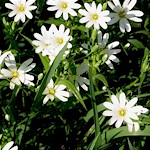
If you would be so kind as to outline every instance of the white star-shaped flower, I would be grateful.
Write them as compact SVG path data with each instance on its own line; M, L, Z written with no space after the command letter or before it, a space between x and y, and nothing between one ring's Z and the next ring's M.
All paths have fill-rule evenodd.
M45 29L47 28L43 25L41 28L41 34L38 33L34 33L34 37L38 40L33 40L32 43L34 45L37 47L35 51L37 52L35 53L39 53L42 52L43 57L44 56L48 55L50 50L53 49L52 44L52 37L53 33L51 29L51 28L48 30Z
M86 23L86 27L89 28L90 28L93 24L95 29L99 29L100 27L100 25L103 29L107 29L108 25L107 27L107 22L108 22L112 19L107 15L109 15L109 11L107 10L102 10L102 6L99 2L98 6L95 5L97 4L93 1L91 5L87 3L84 3L85 9L80 9L79 12L80 14L84 16L84 17L80 19L80 23Z
M7 3L6 2L5 7L7 7L7 8L12 10L9 14L8 16L11 17L15 16L14 21L17 22L20 20L23 22L25 22L25 18L28 17L26 18L32 19L33 17L33 16L30 11L33 10L34 10L38 7L36 6L30 6L37 0L27 0L29 1L23 0L10 0L11 3Z
M56 51L60 51L64 46L68 40L71 41L72 39L72 37L68 34L70 33L70 29L69 28L65 29L65 27L62 23L59 27L59 29L57 29L57 28L53 23L51 26L51 30L53 31L52 40L52 46ZM72 46L72 44L70 43L68 43L67 48L71 48Z
M139 17L143 16L143 12L138 10L131 10L135 5L137 2L137 0L125 0L122 5L122 7L119 0L112 0L112 2L110 1L108 1L108 4L110 8L114 11L114 13L110 13L110 15L108 15L112 18L111 20L108 24L110 25L115 23L119 21L119 25L120 31L124 33L125 31L130 32L131 30L131 26L128 20L131 20L136 22L140 22L143 20L140 18Z
M106 33L102 36L102 32L100 31L98 31L98 45L100 49L104 50L104 57L106 57L106 62L105 62L111 70L112 69L114 68L114 67L112 63L110 62L112 61L116 63L120 62L119 61L119 59L114 55L120 52L122 51L119 49L113 49L119 45L119 42L117 41L115 41L107 45L109 37L109 35L110 34Z
M9 142L4 146L2 150L18 150L18 146L16 146L12 147L14 143L14 141L11 141Z
M15 84L20 85L22 84L20 83L22 83L28 86L34 86L34 83L32 81L34 80L34 76L26 73L28 72L34 68L35 67L35 63L32 63L33 59L31 58L22 63L20 67L17 69L15 58L13 54L12 53L8 55L5 59L5 64L8 68L9 69L2 68L0 71L0 75L1 73L0 79L7 79L11 78L10 83L10 89L14 89L15 85Z
M75 2L78 0L48 0L47 3L47 5L51 5L51 7L48 7L47 10L50 11L54 11L58 10L57 11L55 15L55 18L59 18L62 14L63 15L63 19L66 20L68 20L68 16L69 18L68 14L70 14L72 16L77 16L77 14L74 10L74 9L78 9L82 6L79 4Z
M46 95L44 99L43 100L43 104L46 104L50 98L51 101L53 101L56 96L59 100L60 100L64 102L68 101L69 93L69 92L63 90L67 87L66 86L62 84L56 85L54 83L52 79L51 79L47 86L43 92L43 95Z
M111 95L111 98L110 98L112 102L104 102L103 105L110 110L105 110L103 113L104 116L111 116L111 119L109 121L109 125L111 125L115 123L115 127L118 128L122 125L123 121L124 122L127 124L129 132L133 129L133 125L135 129L136 132L139 128L138 123L137 121L139 120L138 113L141 112L141 107L135 106L133 106L137 103L138 99L137 97L132 98L130 101L127 100L124 92L122 92L121 94L120 92L119 99L117 96L113 95Z

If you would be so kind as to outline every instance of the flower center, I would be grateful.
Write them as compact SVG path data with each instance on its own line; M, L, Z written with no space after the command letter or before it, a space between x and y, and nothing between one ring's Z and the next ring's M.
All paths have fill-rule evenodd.
M54 88L50 88L49 90L49 94L54 95L55 93L55 89Z
M126 109L122 108L121 108L118 110L118 114L121 116L125 116L126 114Z
M120 18L125 18L126 12L126 11L122 9L118 14Z
M68 6L66 2L62 2L61 4L61 8L64 9L66 9Z
M95 14L92 14L92 20L97 20L99 17L97 13L93 13Z
M12 76L15 78L17 78L19 75L20 74L16 71L12 73Z
M45 48L46 47L50 46L50 44L45 44Z
M60 45L64 42L62 37L57 37L56 40L56 42Z
M22 3L21 5L17 7L18 11L20 12L24 12L25 11L25 7Z

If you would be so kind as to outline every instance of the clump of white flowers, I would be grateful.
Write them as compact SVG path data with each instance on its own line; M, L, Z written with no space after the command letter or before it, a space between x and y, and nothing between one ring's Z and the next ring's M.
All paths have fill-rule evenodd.
M58 28L53 24L52 24L49 29L50 30L46 30L46 27L44 26L41 27L41 31L42 35L38 33L34 33L34 37L37 39L32 41L32 42L36 47L36 53L38 53L42 52L42 55L45 56L47 55L48 56L50 60L50 63L51 65L55 58L65 45L67 42L72 40L72 37L68 34L70 33L70 29L69 28L65 29L65 27L62 23ZM69 42L67 46L67 48L71 48L72 46L73 45ZM68 54L67 50L65 53L66 54Z

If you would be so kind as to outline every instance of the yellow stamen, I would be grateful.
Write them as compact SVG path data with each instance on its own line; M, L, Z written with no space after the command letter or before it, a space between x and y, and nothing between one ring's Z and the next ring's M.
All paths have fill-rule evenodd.
M12 76L15 78L17 78L19 75L20 74L16 71L12 73Z
M61 4L61 8L64 9L66 9L68 6L66 2L62 2Z
M118 14L120 18L125 18L126 12L126 11L122 9Z
M64 38L58 37L56 38L56 42L60 45L64 42L63 39Z
M49 90L49 94L54 95L55 93L55 89L54 88L50 88Z
M126 114L126 109L122 108L121 108L118 110L118 114L121 116L125 116Z
M95 14L92 14L92 20L97 20L99 17L97 13L93 13Z
M21 5L17 7L18 11L20 12L24 12L26 8L25 7L22 3Z

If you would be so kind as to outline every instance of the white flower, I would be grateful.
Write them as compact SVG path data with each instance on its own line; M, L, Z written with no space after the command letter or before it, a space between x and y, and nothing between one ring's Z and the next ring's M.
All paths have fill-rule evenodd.
M112 19L107 15L109 15L109 11L108 10L104 10L103 12L102 7L103 6L99 3L97 7L96 6L95 2L93 1L91 5L87 3L84 3L84 5L86 9L87 10L83 9L80 9L79 12L80 14L84 16L84 17L80 19L80 23L86 23L86 27L89 28L90 28L93 24L95 29L99 29L100 27L100 25L103 29L107 29L108 25L107 27L107 22L108 22Z
M12 147L14 143L14 141L11 141L6 144L3 148L2 150L18 150L18 146L14 146L14 147ZM12 148L11 148L12 147Z
M47 3L49 5L51 5L51 7L48 7L47 10L50 11L54 11L58 10L57 11L55 15L55 18L59 18L62 14L63 15L63 19L66 20L68 20L68 14L70 14L72 16L77 16L77 13L72 9L78 9L82 6L79 4L74 2L78 1L76 0L48 0Z
M72 39L72 37L68 34L70 33L70 29L68 27L65 31L65 27L62 23L59 27L59 29L57 29L57 28L53 23L51 26L51 30L53 31L52 40L52 46L55 50L56 51L60 51L64 46L68 40L71 41ZM67 48L71 48L72 46L72 44L70 43L68 43Z
M115 123L115 127L118 128L122 125L123 122L127 122L125 123L130 124L132 125L133 123L132 118L133 120L137 120L139 119L134 109L135 106L134 106L137 102L138 99L136 97L131 99L130 101L127 101L125 94L125 93L122 92L119 96L119 100L115 95L111 95L111 99L112 103L110 102L104 102L103 105L107 108L111 110L105 110L103 113L104 116L111 116L111 119L109 121L109 125L111 125ZM137 112L139 111L137 108Z
M62 23L59 27L59 29L53 24L52 24L49 29L50 30L46 30L45 26L43 26L41 27L41 31L42 35L38 33L35 33L34 36L37 40L33 40L32 42L36 47L37 45L36 52L37 53L43 52L42 53L43 57L44 56L48 55L50 60L50 65L51 65L55 58L65 45L68 40L71 41L72 39L72 37L68 34L70 33L70 29L69 28L65 30L65 27ZM72 46L72 44L70 43L68 43L67 48L71 48ZM69 52L65 51L65 55L69 54L67 53Z
M43 100L43 104L46 104L50 98L51 101L53 101L56 96L59 100L60 100L64 102L68 101L69 93L69 92L63 90L67 87L66 86L62 84L56 85L54 85L54 83L52 79L51 79L47 86L43 92L43 95L46 95L44 99Z
M87 85L91 84L89 83L89 79L88 79L85 77L80 76L89 70L89 68L87 64L83 62L83 63L80 64L76 69L76 75L73 75L69 76L70 80L70 81L74 82L76 87L78 90L79 92L80 90L79 85L86 91L88 91L88 86Z
M52 48L51 44L52 42L51 43L52 39L52 34L53 34L51 29L50 27L49 31L45 29L47 28L43 25L41 28L41 34L37 33L34 33L34 37L38 40L33 40L32 43L33 44L36 46L37 46L36 51L36 53L38 53L42 52L42 55L45 56L49 54L49 52Z
M0 71L1 74L0 79L6 79L11 78L10 83L10 89L14 89L15 85L15 84L20 85L21 85L21 82L28 86L34 86L34 83L30 81L33 81L34 80L34 76L33 76L29 74L26 73L28 72L34 68L35 67L35 63L30 63L34 60L31 58L22 63L20 67L17 69L15 58L13 54L12 53L8 55L9 56L5 58L5 64L8 68L9 69L2 68Z
M11 3L7 3L6 2L5 7L7 7L7 8L12 10L9 14L8 16L11 17L15 16L14 21L17 22L20 20L23 22L25 22L25 17L30 18L28 19L32 19L33 17L33 16L30 11L35 9L38 7L36 6L30 6L37 0L27 0L29 1L23 0L10 0Z
M112 49L118 46L119 44L119 42L117 41L115 41L107 45L109 37L109 34L107 33L104 34L102 38L102 32L100 31L98 31L98 45L100 49L104 50L104 55L105 53L104 57L106 57L106 62L105 62L111 70L112 69L114 68L114 67L112 63L110 62L112 61L116 63L120 62L119 61L119 59L113 54L116 54L122 51L119 49Z
M143 20L140 18L139 17L143 16L143 12L138 10L131 10L134 6L136 4L137 0L126 0L124 1L122 7L121 5L119 1L120 0L112 0L113 2L108 1L108 3L109 7L116 13L110 13L110 17L112 18L110 22L108 24L110 25L115 23L119 21L119 27L121 32L125 32L125 29L128 33L129 32L131 31L131 27L129 22L128 19L136 22L140 22Z
M0 68L4 60L7 56L7 55L11 53L10 51L6 52L2 54L2 51L0 49Z

